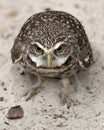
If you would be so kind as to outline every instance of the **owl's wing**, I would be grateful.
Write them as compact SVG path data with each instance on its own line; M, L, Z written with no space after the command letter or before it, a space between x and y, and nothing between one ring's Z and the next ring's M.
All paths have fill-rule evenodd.
M21 62L23 54L24 46L24 44L20 44L22 43L17 40L19 39L16 39L14 43L13 48L11 50L11 56L13 63L16 63Z
M92 50L89 43L85 46L81 48L83 49L80 50L79 59L79 65L81 68L82 69L86 69L95 62L93 60L93 55Z

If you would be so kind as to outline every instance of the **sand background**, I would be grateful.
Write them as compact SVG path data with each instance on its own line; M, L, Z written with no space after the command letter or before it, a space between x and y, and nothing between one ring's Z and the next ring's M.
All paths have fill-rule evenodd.
M0 101L0 130L104 130L104 0L0 0L0 97L3 97L3 101ZM74 102L70 108L71 109L67 109L66 105L61 107L59 97L60 87L60 83L58 83L56 79L47 79L42 90L35 96L27 102L21 97L29 88L33 86L36 82L31 75L18 65L13 65L11 61L10 50L13 44L15 38L24 22L32 15L41 11L43 11L47 8L51 8L53 10L59 10L69 12L75 16L81 21L85 28L87 34L90 40L93 50L95 63L88 71L84 72L80 72L77 76L77 80L72 79L73 84L71 88L70 87L71 92L71 96ZM22 105L24 112L24 117L20 119L16 120L8 120L6 117L9 108L16 105ZM74 86L77 86L77 92L73 91ZM24 70L24 74L22 73Z

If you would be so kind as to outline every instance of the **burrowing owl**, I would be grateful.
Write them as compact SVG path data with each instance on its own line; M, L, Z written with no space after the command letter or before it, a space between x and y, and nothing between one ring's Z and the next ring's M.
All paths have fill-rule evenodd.
M70 84L69 83L69 77L81 70L86 69L93 63L93 59L92 50L90 46L90 43L82 25L81 24L75 17L67 13L58 11L50 11L48 12L44 12L36 14L32 16L26 21L22 27L20 32L16 38L13 47L11 51L13 63L19 63L27 70L32 73L37 75L39 79L39 81L36 85L37 87L40 86L42 79L41 81L40 77L59 77L61 80L63 84L63 88L64 88L61 95L61 100L62 104L69 103L69 94L66 89ZM27 94L27 99L31 98L35 90L34 86Z

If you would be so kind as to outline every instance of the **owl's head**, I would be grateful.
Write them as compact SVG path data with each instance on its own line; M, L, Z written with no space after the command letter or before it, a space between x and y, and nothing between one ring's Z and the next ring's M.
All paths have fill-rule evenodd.
M73 55L77 58L77 53L80 46L81 48L82 43L84 44L85 42L88 43L88 40L85 34L83 27L77 19L71 15L64 12L54 11L50 11L48 12L44 12L36 14L32 16L26 21L22 27L20 32L16 39L14 46L12 50L12 58L14 62L19 61L22 63L29 63L30 65L31 66L41 68L39 67L46 68L50 68L61 67L64 63L64 66L66 62L69 66L70 64L71 59L73 62ZM25 58L28 57L28 59Z
M48 67L50 68L59 67L66 63L66 62L73 52L75 50L73 49L76 44L78 39L75 37L78 37L77 33L75 29L75 20L71 15L67 15L67 14L63 12L54 11L50 11L48 12L40 13L32 16L32 17L29 18L22 28L20 33L19 36L20 39L25 42L28 55L29 59L31 60L32 64L36 65L36 67Z

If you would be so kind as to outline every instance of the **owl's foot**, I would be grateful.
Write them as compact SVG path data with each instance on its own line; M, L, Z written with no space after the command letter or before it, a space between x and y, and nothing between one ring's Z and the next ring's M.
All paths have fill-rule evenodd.
M61 91L60 97L60 101L62 106L65 106L63 105L67 104L67 108L70 108L71 104L72 101L68 95L69 94L66 94L62 92Z
M33 88L31 89L23 95L25 98L27 102L30 98L31 100L31 97L35 94L35 90Z
M30 99L40 91L38 90L42 87L39 86L35 88L32 88L27 92L22 96L24 96L26 101L28 101Z
M36 94L40 91L39 90L42 86L41 85L43 81L41 77L40 76L36 77L38 78L37 84L33 87L27 92L22 96L25 97L25 98L27 102L30 98L31 100L31 97L34 97L32 96Z

